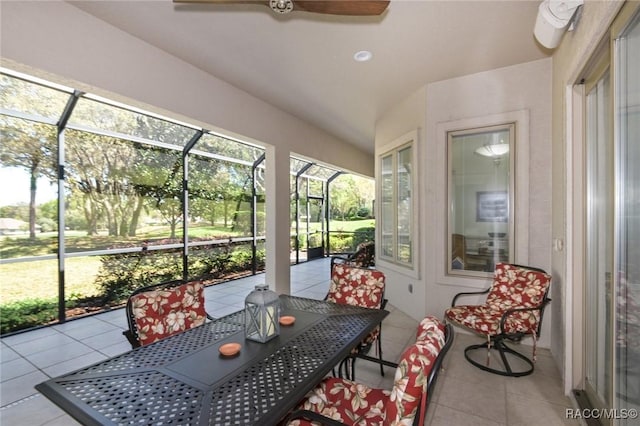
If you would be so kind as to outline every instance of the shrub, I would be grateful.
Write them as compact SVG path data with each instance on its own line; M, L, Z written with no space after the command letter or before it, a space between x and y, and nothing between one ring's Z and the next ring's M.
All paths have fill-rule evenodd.
M354 249L359 244L363 242L371 241L375 241L375 227L363 227L356 229L354 232L353 241Z
M1 306L2 315L0 317L0 333L4 334L9 332L16 331L48 323L55 320L58 316L58 309L57 300L53 299L46 300L44 299L31 299L5 304Z
M335 253L342 253L352 251L353 247L353 238L352 234L333 233L333 231L330 236L330 252Z
M182 277L182 249L172 249L163 251L153 252L145 251L101 256L102 263L95 283L101 288L105 303L124 301L137 288Z

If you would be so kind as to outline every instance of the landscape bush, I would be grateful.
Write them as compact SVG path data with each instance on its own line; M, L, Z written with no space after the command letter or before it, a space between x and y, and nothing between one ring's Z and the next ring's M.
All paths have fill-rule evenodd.
M363 227L357 229L354 231L353 240L354 249L359 244L363 242L371 241L375 241L375 227Z
M2 315L0 315L0 333L3 334L28 328L48 323L54 321L58 315L58 309L57 300L53 299L48 300L42 299L29 299L16 302L8 303L2 305Z

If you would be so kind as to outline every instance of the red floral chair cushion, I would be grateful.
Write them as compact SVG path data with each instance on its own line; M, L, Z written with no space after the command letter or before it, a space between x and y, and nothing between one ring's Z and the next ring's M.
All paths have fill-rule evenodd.
M350 266L346 264L337 264L333 266L330 286L326 300L336 303L364 307L374 309L381 309L384 297L385 281L385 275L381 271ZM362 341L361 346L369 345L377 339L380 333L380 327L378 326ZM357 352L358 348L353 351Z
M425 323L424 335L419 325L417 334L424 338L405 350L396 370L392 391L372 388L349 380L331 377L325 379L321 384L308 394L298 410L309 410L347 425L370 426L412 425L418 409L422 402L430 371L445 341L444 326L436 319L430 316ZM318 422L301 419L290 420L288 426L298 426L319 425Z
M375 243L371 241L363 242L358 245L354 254L349 260L354 266L365 267L369 267L375 265Z
M375 309L380 309L383 301L385 282L385 274L377 270L354 267L343 264L336 264L332 269L332 273L330 286L326 300L336 303L365 307Z
M493 336L503 333L510 334L522 333L535 335L540 319L540 310L528 310L512 312L506 318L503 331L500 327L500 321L504 313L509 309L524 308L537 308L541 306L551 281L551 276L543 272L535 271L515 265L501 263L496 265L493 283L485 303L481 305L462 305L451 307L445 311L445 317L449 320L471 329L484 335Z
M435 345L438 351L445 345L445 327L443 323L434 316L426 316L418 325L416 336L416 344L429 344L430 342Z
M134 295L130 299L139 342L143 346L203 324L207 317L204 305L204 285L200 282L190 282L168 289L151 290Z

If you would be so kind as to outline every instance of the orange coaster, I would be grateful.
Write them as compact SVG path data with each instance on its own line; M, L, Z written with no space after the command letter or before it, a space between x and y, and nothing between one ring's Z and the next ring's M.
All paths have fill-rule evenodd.
M295 320L295 317L293 316L281 316L279 319L280 324L284 326L288 326L294 324Z
M238 354L241 348L241 343L237 343L233 342L235 343L228 343L221 346L220 346L219 350L222 355L227 356L232 356Z

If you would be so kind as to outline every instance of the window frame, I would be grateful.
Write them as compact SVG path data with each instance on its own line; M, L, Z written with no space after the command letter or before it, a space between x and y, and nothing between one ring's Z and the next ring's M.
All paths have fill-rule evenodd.
M376 257L376 262L391 270L418 278L419 244L415 237L419 235L418 228L418 170L417 166L418 152L418 131L414 130L381 147L376 157L376 179L379 183L376 187L376 196L379 201L376 204L377 216L376 235L377 244ZM399 242L399 234L398 225L400 216L398 198L399 194L398 187L398 164L399 154L408 148L411 150L410 168L409 209L407 216L409 223L407 235L410 243L410 250L409 261L403 261L398 252ZM392 226L391 237L393 251L391 257L383 254L383 230L385 217L383 193L384 187L382 161L391 157L392 174L391 185Z
M507 225L508 245L508 262L513 263L514 255L514 242L517 237L515 230L516 215L515 202L516 197L515 188L515 177L517 172L515 159L517 155L516 140L517 127L515 122L505 122L495 125L450 130L446 132L447 178L447 191L446 204L447 208L446 245L445 269L448 276L478 277L483 278L493 276L493 272L479 271L464 269L453 269L450 258L453 250L452 238L453 234L453 194L454 188L452 175L453 171L452 145L455 137L472 135L509 130L508 183L507 193L508 207ZM483 192L496 192L490 189ZM477 222L483 221L477 218ZM487 157L486 161L490 161Z
M488 276L447 275L448 239L448 206L446 202L448 196L447 139L448 132L462 129L488 127L511 122L515 123L515 133L516 147L513 161L517 167L514 174L514 184L515 204L513 208L515 218L512 261L519 264L530 264L529 251L529 240L530 226L529 219L530 141L530 111L526 109L517 110L436 123L437 146L435 155L442 159L442 166L438 167L436 175L440 177L442 184L438 186L436 197L443 200L441 214L436 214L435 223L436 229L442 230L435 234L441 249L434 253L436 276L437 283L443 285L460 286L463 280L465 286L481 290L487 288Z

